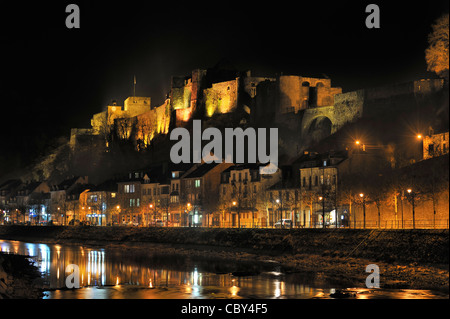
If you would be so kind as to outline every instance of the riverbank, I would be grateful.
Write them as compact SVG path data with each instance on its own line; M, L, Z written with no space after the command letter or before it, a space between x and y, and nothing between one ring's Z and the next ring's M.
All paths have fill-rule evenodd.
M43 297L43 292L41 288L40 278L41 276L37 268L31 263L27 257L18 255L4 254L0 252L0 299L38 299Z
M378 264L380 271L380 283L382 288L430 289L448 292L449 276L449 230L364 230L342 229L295 229L291 230L273 229L224 229L202 228L149 228L127 227L43 227L21 226L0 226L0 238L35 242L58 243L74 243L86 245L112 246L144 250L161 254L180 254L198 258L205 256L229 260L263 262L271 260L288 272L307 272L313 274L318 281L331 282L343 287L365 287L365 280L368 274L364 271L368 264Z

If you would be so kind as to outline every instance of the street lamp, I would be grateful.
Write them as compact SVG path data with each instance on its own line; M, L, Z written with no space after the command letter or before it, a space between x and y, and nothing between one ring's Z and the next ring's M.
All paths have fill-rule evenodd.
M410 194L412 206L412 213L413 225L413 229L415 229L415 193L413 192L411 188L407 189L408 194Z
M360 140L356 140L355 143L358 147L359 146L360 151L361 149L361 143L362 145L362 151L366 152L365 151L365 144L362 144Z
M365 230L366 226L366 219L365 204L365 198L363 193L361 193L358 195L362 198L363 202L363 227Z
M188 202L187 205L187 220L189 227L191 227L191 223L189 215L190 213L191 207L191 203Z
M423 159L423 135L419 133L420 134L417 134L416 138L420 141L419 144L419 149L420 147L419 154L419 158L420 156L419 160L422 160ZM422 143L420 143L421 141Z
M325 219L325 202L324 197L320 196L319 199L319 201L322 201L322 214L323 228L326 228Z

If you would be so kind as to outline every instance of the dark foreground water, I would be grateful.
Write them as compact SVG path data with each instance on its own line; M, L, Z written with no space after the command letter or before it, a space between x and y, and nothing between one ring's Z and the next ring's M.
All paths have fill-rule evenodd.
M300 274L286 274L278 263L269 260L264 264L245 263L207 258L191 258L179 255L168 255L149 253L148 251L122 248L103 248L73 245L41 244L7 240L0 240L0 251L30 256L41 271L44 283L47 288L45 299L210 299L259 298L263 299L280 298L305 299L318 298L333 298L329 295L342 288L353 293L353 298L364 299L408 299L449 298L447 294L426 290L394 289L378 289L335 287L310 275ZM72 272L65 273L69 264L78 266L80 289L66 289L66 279Z

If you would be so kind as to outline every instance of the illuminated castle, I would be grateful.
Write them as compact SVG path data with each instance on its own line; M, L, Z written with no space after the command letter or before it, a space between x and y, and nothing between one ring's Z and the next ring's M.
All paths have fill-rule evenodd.
M171 88L164 103L156 107L152 107L150 97L130 97L125 100L123 107L116 104L108 105L105 111L93 115L90 129L72 129L71 134L70 145L74 149L84 140L91 141L95 138L105 144L107 148L110 141L109 137L113 131L116 137L122 140L132 140L137 150L145 149L157 134L168 134L170 125L177 127L186 125L193 118L207 119L222 114L229 114L240 111L249 119L269 117L278 114L296 114L300 111L315 107L330 106L334 105L334 96L342 92L342 88L332 88L330 79L280 75L276 77L258 77L252 76L250 71L245 72L211 69L207 70L195 69L189 76L179 77L173 76L171 82Z

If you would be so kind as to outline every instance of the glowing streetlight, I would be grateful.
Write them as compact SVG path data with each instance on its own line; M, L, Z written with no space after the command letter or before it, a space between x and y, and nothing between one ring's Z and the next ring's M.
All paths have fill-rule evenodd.
M366 219L365 204L365 198L363 193L361 193L358 195L362 198L363 202L363 226L365 230L366 227Z
M355 142L356 145L360 145L360 141L358 140L356 141Z
M325 201L323 196L319 196L318 200L322 202L322 216L323 228L326 228L325 217Z
M419 140L423 138L422 134L418 134L417 136L417 140L418 138Z
M415 194L410 187L409 189L407 189L408 194L410 195L412 207L412 213L413 225L413 229L415 229Z

